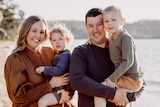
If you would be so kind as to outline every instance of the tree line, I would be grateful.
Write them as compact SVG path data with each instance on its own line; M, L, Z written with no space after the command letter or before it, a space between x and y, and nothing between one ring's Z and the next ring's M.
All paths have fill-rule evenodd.
M134 38L139 39L149 39L160 38L160 20L139 20L139 21L132 23L128 23L124 26L124 30L125 28ZM58 21L60 22L54 21L48 21L49 27L52 28L55 23L65 23L67 27L69 27L73 33L76 39L80 39L87 38L88 36L86 28L85 23L84 21Z

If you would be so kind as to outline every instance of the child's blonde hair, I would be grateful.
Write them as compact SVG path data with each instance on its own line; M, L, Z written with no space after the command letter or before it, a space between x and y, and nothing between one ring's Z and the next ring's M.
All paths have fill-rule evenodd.
M103 13L108 12L114 11L115 12L122 18L124 17L122 13L122 12L121 8L115 5L111 5L111 6L106 7L103 12Z
M50 41L51 39L51 35L54 33L60 33L62 36L66 38L67 44L71 44L74 39L74 37L70 29L67 28L64 23L59 23L61 24L55 24L53 28L50 32Z

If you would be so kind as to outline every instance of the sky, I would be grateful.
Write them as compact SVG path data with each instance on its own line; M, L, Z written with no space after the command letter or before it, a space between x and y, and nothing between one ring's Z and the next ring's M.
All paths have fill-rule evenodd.
M86 12L90 9L94 7L98 7L103 9L110 5L115 5L120 6L126 18L128 23L137 22L135 21L142 20L160 20L160 13L159 15L160 8L158 0L13 0L13 4L14 3L19 5L19 9L23 10L25 13L25 18L29 17L31 15L38 15L42 16L47 20L71 20L84 21L84 19Z

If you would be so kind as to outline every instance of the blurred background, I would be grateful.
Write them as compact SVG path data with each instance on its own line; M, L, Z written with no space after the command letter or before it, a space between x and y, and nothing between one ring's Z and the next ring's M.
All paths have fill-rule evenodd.
M129 33L130 32L133 37L138 38L159 38L160 36L160 31L159 33L160 25L160 17L159 13L160 7L158 4L158 0L136 0L132 1L126 0L99 0L101 1L95 0L45 0L47 1L39 0L0 0L0 39L3 40L14 40L17 32L18 27L22 20L30 16L31 15L39 15L45 17L48 22L50 28L52 27L54 23L62 22L67 24L65 25L70 28L75 36L76 40L77 39L87 38L87 34L84 21L85 15L88 10L94 7L99 7L103 9L109 5L117 5L121 7L124 14L127 20L127 24L125 26Z
M44 0L0 0L0 55L1 59L0 64L0 107L11 107L11 103L8 97L5 84L4 76L4 64L7 57L15 46L15 42L17 35L17 31L20 25L23 20L31 15L39 15L44 17L47 21L50 29L56 23L65 23L68 28L73 32L75 39L73 43L70 47L72 51L75 47L84 43L88 37L84 21L86 12L90 9L94 7L99 7L103 9L110 5L117 5L121 7L127 20L127 24L123 27L134 37L136 42L139 59L140 64L145 73L144 77L147 84L147 90L137 101L133 103L133 107L152 107L154 103L154 107L159 107L160 103L159 101L160 91L160 65L159 67L160 61L160 52L159 48L160 44L160 17L159 12L160 8L158 0L131 0L133 1L127 0ZM77 99L77 95L77 93L72 101L76 103ZM46 45L50 45L47 42Z

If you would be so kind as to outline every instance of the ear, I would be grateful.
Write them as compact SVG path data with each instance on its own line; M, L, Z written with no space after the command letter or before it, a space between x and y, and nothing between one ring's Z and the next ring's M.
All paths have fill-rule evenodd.
M125 25L126 23L126 19L124 17L122 20L122 24Z

